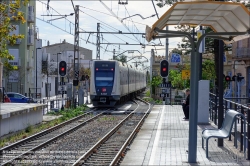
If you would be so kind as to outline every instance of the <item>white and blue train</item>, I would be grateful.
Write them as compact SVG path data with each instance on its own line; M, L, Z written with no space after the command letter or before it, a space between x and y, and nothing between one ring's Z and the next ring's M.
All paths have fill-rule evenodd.
M93 106L98 107L114 107L117 102L121 102L129 99L136 96L139 93L145 90L146 86L146 72L133 67L130 65L113 60L95 60L92 64L91 70L90 87L90 99L92 100Z

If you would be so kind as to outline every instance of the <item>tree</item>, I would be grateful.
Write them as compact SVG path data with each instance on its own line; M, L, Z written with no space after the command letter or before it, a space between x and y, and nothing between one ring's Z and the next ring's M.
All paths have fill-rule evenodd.
M190 65L183 65L177 64L176 68L178 69L176 70L171 70L170 69L168 78L171 83L173 87L181 90L190 87L190 79L186 80L183 80L182 77L182 70L190 70ZM215 80L216 77L215 72L215 64L213 60L204 60L202 64L202 79L205 80ZM212 82L211 81L210 85L211 89L214 86Z
M175 88L182 90L182 89L189 88L190 86L190 79L186 80L183 80L182 77L182 70L190 70L190 65L185 65L187 64L182 65L178 64L176 66L177 70L170 70L169 73L168 80L171 81L172 86Z
M68 78L68 82L70 80L74 80L75 78L74 66L72 65L70 66L68 66L67 69L67 73L66 77ZM81 80L82 75L86 75L84 76L88 75L90 78L90 75L91 73L89 68L85 68L84 66L79 66L79 79Z
M15 21L19 21L19 20L23 23L27 22L26 21L24 17L24 13L18 10L23 6L26 6L29 1L30 0L16 0L14 1L4 1L0 3L0 42L0 62L2 58L4 61L4 67L8 68L10 70L17 69L17 67L11 65L8 61L9 60L13 60L14 58L14 56L10 55L8 50L7 48L7 44L13 45L15 44L17 39L21 39L24 38L24 35L18 34L17 36L16 34L10 35L10 31L11 33L14 29L15 31L15 26L11 25L11 19L13 19Z
M126 63L127 61L127 55L126 57L123 53L122 55L118 56L120 57L116 56L114 60L121 61L119 62Z
M155 88L159 86L162 82L162 77L158 75L157 76L153 76L151 81L150 86L152 86L152 93L155 94Z
M166 5L172 5L176 2L181 2L185 0L154 0L158 2L156 5L160 7L162 7Z

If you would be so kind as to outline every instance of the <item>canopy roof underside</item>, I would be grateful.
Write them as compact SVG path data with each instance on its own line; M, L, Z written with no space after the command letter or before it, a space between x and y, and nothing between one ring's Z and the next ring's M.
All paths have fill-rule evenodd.
M158 35L155 31L154 33L155 28L162 29L168 25L189 25L204 26L208 26L212 28L216 32L247 32L250 28L250 13L248 9L244 5L240 3L225 2L213 1L193 1L191 2L177 2L153 24L152 28L147 26L146 31L146 38L148 42L152 40L152 38ZM249 35L243 35L239 36L235 36L232 42L244 39L249 37ZM230 37L228 36L222 36L225 37Z

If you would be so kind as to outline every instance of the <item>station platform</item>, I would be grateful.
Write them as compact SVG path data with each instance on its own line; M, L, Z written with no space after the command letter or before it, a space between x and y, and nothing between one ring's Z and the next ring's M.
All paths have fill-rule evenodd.
M43 120L43 109L48 106L46 104L28 103L0 103L0 137L4 135L12 133L17 131L22 130L31 125L34 125L42 122Z
M178 105L154 105L151 111L130 147L121 163L122 166L135 165L203 165L219 165L217 166L226 165L230 166L233 165L239 165L250 166L250 160L245 160L243 152L241 152L233 146L233 141L229 141L228 139L224 139L224 147L217 147L217 138L211 138L209 141L209 158L206 158L206 154L205 149L202 148L202 143L201 134L203 129L208 128L213 128L218 129L212 122L203 126L198 124L197 129L197 152L196 163L188 163L188 150L189 128L189 120L183 120L184 115L183 114L182 107Z

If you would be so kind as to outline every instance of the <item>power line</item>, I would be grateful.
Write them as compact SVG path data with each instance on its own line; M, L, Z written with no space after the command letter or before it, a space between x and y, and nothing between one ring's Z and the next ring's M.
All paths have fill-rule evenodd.
M116 35L113 34L114 36L125 42L127 42ZM107 31L107 32L109 31L104 28L102 26L101 28Z
M99 21L100 22L102 22L104 26L108 27L112 27L110 29L112 28L118 31L119 31L119 30L113 27L108 24L107 24L104 22L98 19L93 16L90 15L86 13L81 10L80 9L81 12L89 16L90 17L95 19ZM137 41L131 38L130 39L135 41ZM125 36L129 38L128 36L124 35Z
M138 41L124 34L123 36L124 36L136 42ZM108 28L109 28L108 26L104 25L102 26L104 26ZM119 30L115 28L115 30L121 31ZM112 28L110 28L110 29L111 29ZM131 34L131 33L130 32L130 34Z
M125 5L123 5L125 9L129 16L130 16L130 15ZM139 32L138 28L134 25L136 24L133 24L135 28L136 28L138 32ZM133 21L131 17L129 18L132 22L133 23ZM122 20L121 19L121 21L122 21Z
M115 17L120 21L122 21L118 19L120 18L117 16L115 15L117 14L113 13L113 11L109 9L106 5L107 4L105 4L100 0L99 0L104 7ZM121 22L128 31L132 33L130 29L123 23ZM134 35L133 36L138 40L139 44L141 41Z
M113 15L103 12L89 8L82 6L80 6L80 7L90 10L100 13L113 17L118 18L118 20L122 20L122 18L118 17L116 17ZM147 25L148 24L140 23L142 22L131 21L134 23L143 25ZM129 19L129 21L130 21L130 20Z
M74 35L74 32L72 32L72 33L65 30L60 27L53 24L51 23L53 22L44 21L46 20L36 17L38 20L42 21L51 25L69 34ZM55 9L50 6L49 6L52 11L55 11L58 15L62 15L60 13L55 10ZM75 24L66 18L63 18L70 23L70 24L75 25ZM100 48L104 50L106 53L106 48L103 48L101 45ZM48 5L46 4L43 2L42 3L40 0L38 1L44 5ZM96 44L91 42L88 42L89 43L96 46ZM87 40L84 39L80 37L81 39L82 40L87 42ZM81 29L81 30L86 32L86 31L82 29L80 28L78 29ZM96 35L91 34L91 35L96 37ZM108 42L110 42L105 39L104 40ZM114 47L117 47L115 44Z

